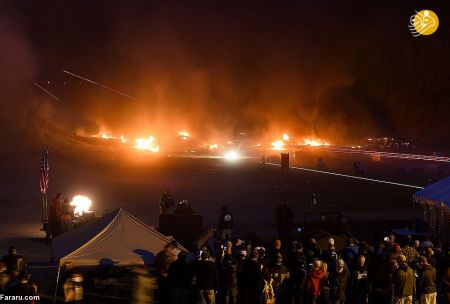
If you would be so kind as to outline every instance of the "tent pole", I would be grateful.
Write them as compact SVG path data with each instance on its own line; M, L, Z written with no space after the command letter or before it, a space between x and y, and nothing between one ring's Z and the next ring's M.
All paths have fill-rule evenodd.
M53 303L54 304L56 303L57 291L60 275L60 272L61 268L58 264L58 270L56 282L55 290L54 294Z

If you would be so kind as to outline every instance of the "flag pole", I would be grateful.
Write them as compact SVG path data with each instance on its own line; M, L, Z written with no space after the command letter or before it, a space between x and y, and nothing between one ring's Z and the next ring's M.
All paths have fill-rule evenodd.
M42 230L46 232L46 236L47 238L48 228L48 207L47 201L48 179L48 147L46 146L45 148L43 157L41 163L41 178L40 182L41 186L42 202L42 210L41 214Z

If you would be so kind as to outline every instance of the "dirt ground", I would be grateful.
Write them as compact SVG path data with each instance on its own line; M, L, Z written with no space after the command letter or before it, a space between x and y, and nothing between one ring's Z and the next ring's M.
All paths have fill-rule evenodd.
M112 210L120 206L152 226L158 226L158 201L163 190L169 188L177 200L187 199L191 202L195 212L203 214L205 226L212 226L216 224L221 204L228 204L235 217L237 228L241 231L253 231L262 237L274 236L274 207L285 201L290 201L296 222L301 225L305 211L312 211L310 205L312 192L316 194L318 204L315 209L326 210L333 208L342 212L344 218L351 220L408 220L413 218L412 197L416 189L376 183L314 173L291 170L283 174L278 167L260 165L257 158L250 158L232 163L219 159L190 159L151 155L136 151L123 156L119 153L105 153L105 151L72 149L68 151L50 150L50 186L49 191L51 199L58 191L70 198L77 194L85 194L92 198L94 211ZM41 203L38 185L40 154L36 148L15 151L24 157L18 161L4 162L1 166L10 176L2 178L1 189L0 254L5 254L9 245L15 245L30 261L47 261L49 254L49 245L42 240L43 234L40 230ZM428 178L436 178L437 171L423 164L392 160L373 162L368 158L331 154L313 150L300 152L291 158L293 164L314 168L318 156L323 157L328 170L352 174L352 162L358 160L364 161L367 176L422 186L426 185Z

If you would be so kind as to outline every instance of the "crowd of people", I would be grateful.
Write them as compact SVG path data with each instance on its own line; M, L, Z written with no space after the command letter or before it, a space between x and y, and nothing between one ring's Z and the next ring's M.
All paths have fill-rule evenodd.
M435 247L429 242L418 244L408 236L398 244L394 235L390 234L387 239L383 240L375 247L364 242L356 243L350 236L344 248L337 248L333 238L329 238L327 250L320 250L314 238L309 239L304 246L298 241L294 241L286 246L278 239L268 248L250 245L239 239L235 241L223 240L219 237L198 252L198 259L191 261L185 252L179 252L177 259L171 248L162 252L157 260L162 258L166 263L157 264L159 288L157 299L159 303L222 303L226 304L237 303L247 304L264 303L278 303L283 304L312 303L317 304L336 303L390 303L450 303L450 267L447 253L441 247Z
M326 248L319 246L315 238L310 236L299 239L285 239L285 226L276 228L284 237L275 239L273 243L268 244L246 241L233 234L234 218L228 207L224 205L221 210L215 235L209 239L198 249L188 253L180 249L176 242L171 242L156 256L154 264L144 268L135 268L133 272L135 278L129 300L133 303L204 304L344 304L401 304L418 303L422 304L450 303L450 262L448 249L442 241L435 245L429 241L418 241L407 235L397 239L393 233L371 244L348 237L342 242L342 237L329 235L326 239ZM0 261L0 289L4 294L35 295L37 291L36 284L31 283L23 257L17 254L17 250L11 246L9 254ZM68 278L76 274L72 270L64 272ZM282 210L277 208L277 215L290 206L284 204ZM70 288L64 287L64 296ZM56 198L63 203L62 195Z

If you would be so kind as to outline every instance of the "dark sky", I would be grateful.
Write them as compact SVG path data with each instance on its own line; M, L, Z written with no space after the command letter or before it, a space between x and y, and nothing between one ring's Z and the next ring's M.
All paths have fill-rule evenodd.
M287 131L301 135L310 135L313 123L319 135L335 142L369 136L394 136L433 144L449 142L450 134L450 2L446 1L228 1L91 1L0 1L0 53L2 122L15 125L32 117L42 117L67 130L91 133L102 127L115 131L137 134L147 131L161 134L171 129L187 128L198 133L248 131L259 135ZM409 18L416 10L431 9L440 17L440 28L431 36L414 38L408 31ZM136 97L137 102L61 73L63 69L88 77ZM59 104L32 85L37 81L63 100Z

